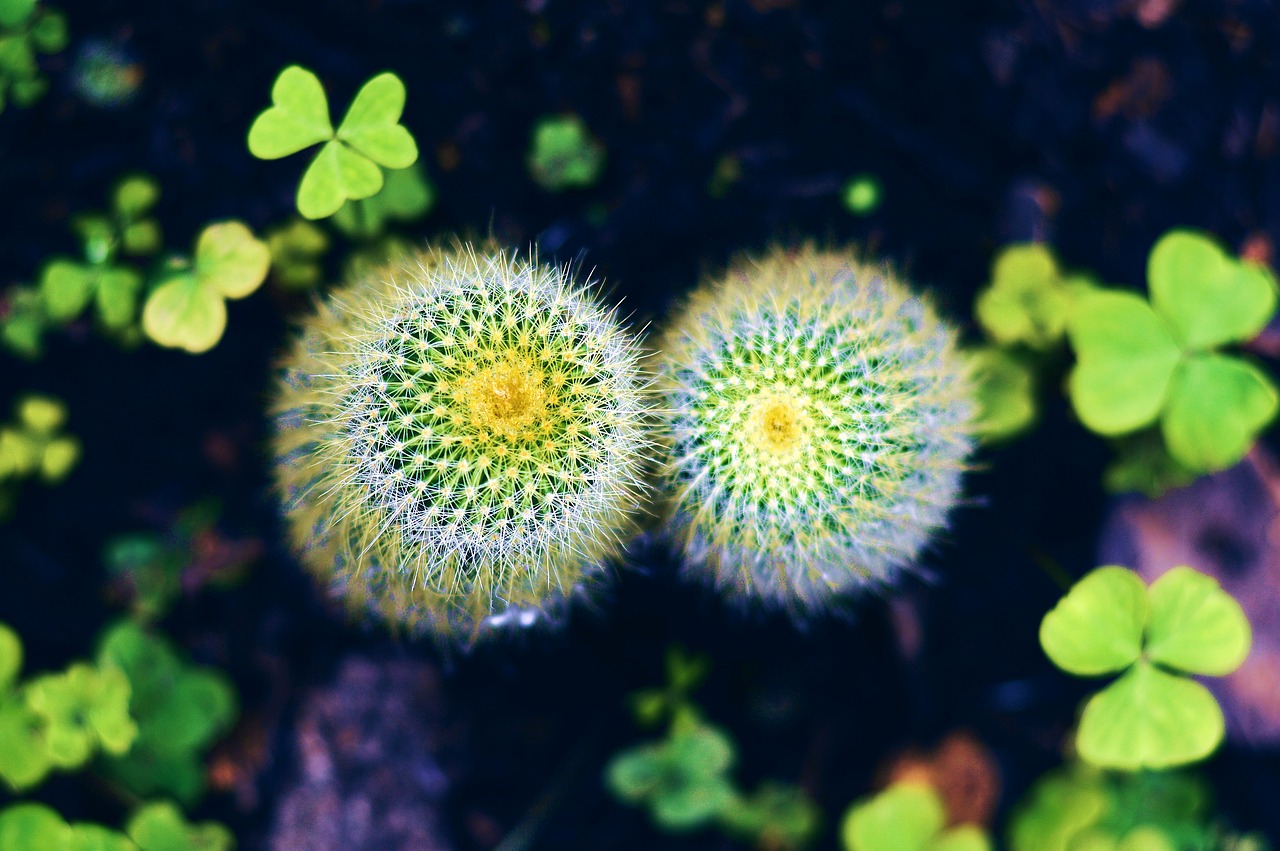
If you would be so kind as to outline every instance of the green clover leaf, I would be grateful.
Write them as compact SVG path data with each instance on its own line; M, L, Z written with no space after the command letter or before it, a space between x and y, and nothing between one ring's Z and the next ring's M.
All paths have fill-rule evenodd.
M1149 253L1147 273L1152 305L1168 322L1184 349L1198 351L1250 339L1262 329L1275 311L1277 300L1277 285L1270 271L1258 265L1240 261L1230 256L1208 234L1178 228L1165 234Z
M855 803L846 814L841 827L841 839L846 851L991 851L991 841L982 830L972 825L963 825L945 830L946 812L939 794L930 786L902 781L889 787L871 798Z
M0 0L0 25L6 28L15 29L27 20L35 10L37 0Z
M1250 646L1250 628L1241 608L1211 578L1186 567L1174 567L1148 588L1133 572L1113 565L1096 569L1080 580L1041 622L1040 639L1047 656L1063 670L1085 676L1122 672L1120 677L1086 701L1077 736L1079 756L1094 765L1131 770L1168 767L1202 759L1220 744L1225 730L1222 713L1210 692L1185 674L1224 675L1238 668Z
M1081 297L1068 325L1068 335L1077 355L1077 364L1068 378L1068 390L1077 413L1088 428L1102 435L1115 435L1135 430L1155 421L1165 401L1174 370L1181 357L1181 351L1164 323L1141 297L1125 292L1101 291Z
M184 665L172 647L164 640L127 621L110 628L103 636L97 660L101 666L120 670L128 678L133 690L128 709L138 723L138 736L128 753L108 760L103 768L136 794L146 797L158 794L173 795L186 803L195 803L204 788L201 756L204 750L235 721L236 696L224 677L212 670Z
M723 734L709 726L703 725L672 735L664 740L624 751L611 761L606 772L606 783L618 798L634 803L648 803L656 823L669 830L688 830L704 824L715 817L731 803L735 794L731 783L725 775L733 761L733 746Z
M1043 619L1040 630L1040 641L1047 655L1060 668L1076 675L1089 676L1117 672L1133 664L1141 654L1143 633L1148 617L1147 587L1136 574L1122 567L1106 566L1092 571L1077 583L1071 590Z
M0 779L13 789L20 791L40 783L52 768L42 731L44 726L41 718L29 709L20 695L0 695Z
M1280 406L1280 396L1270 378L1255 366L1238 358L1214 353L1196 355L1180 365L1174 376L1160 427L1171 456L1186 467L1198 470L1225 469L1240 460L1254 443L1257 435L1275 416Z
M1080 757L1091 764L1133 771L1144 768L1161 769L1203 759L1217 747L1225 732L1224 720L1217 702L1205 687L1196 682L1162 670L1145 661L1139 661L1114 682L1087 700L1081 717L1076 743Z
M993 443L1009 439L1024 431L1034 423L1037 415L1034 374L1026 362L1008 351L994 346L987 346L970 352L968 356L972 372L977 382L977 399L978 410L973 425L978 438L985 443Z
M1238 602L1225 592L1214 579L1184 566L1177 566L1160 576L1149 588L1150 614L1147 631L1146 651L1152 661L1176 670L1198 675L1223 676L1239 668L1247 656L1251 645L1251 632L1248 620Z
M175 805L169 802L154 802L141 807L130 819L126 826L126 832L141 851L230 851L234 846L234 839L230 831L222 825L214 822L190 824Z
M1102 290L1080 298L1068 322L1068 333L1078 361L1068 380L1069 396L1082 423L1099 434L1116 436L1159 422L1171 458L1188 471L1209 472L1232 466L1244 456L1262 428L1280 412L1280 395L1268 375L1242 359L1213 352L1212 347L1249 339L1265 325L1277 306L1277 284L1268 269L1230 257L1207 235L1177 229L1163 236L1149 255L1150 303L1132 294Z
M83 764L99 746L105 751L118 754L127 751L137 734L137 728L128 713L129 682L119 671L109 669L97 670L88 664L78 663L69 667L65 673L44 675L29 682L26 691L28 705L46 724L45 736L48 754L52 765L70 769Z
M181 268L151 293L142 311L143 329L152 340L163 346L183 349L191 353L200 353L215 347L225 331L227 316L225 300L243 298L257 289L265 279L270 263L270 252L266 244L256 239L245 225L236 220L210 224L201 233L197 241L194 264L188 269Z
M356 200L372 196L383 187L383 175L378 165L391 169L407 168L417 160L418 149L410 133L399 122L405 103L405 88L397 76L388 72L375 76L362 86L337 130L333 128L323 87L313 73L296 65L283 69L272 89L273 106L260 114L251 127L248 137L249 150L260 159L274 159L289 155L319 143L325 143L302 177L296 199L298 211L308 219L324 218L337 212L348 199Z
M312 287L319 283L323 275L323 269L319 261L329 247L329 238L323 230L306 220L294 218L287 224L276 227L267 233L267 242L271 255L272 268L277 279L282 286L289 289L303 289ZM334 217L336 223L350 204L348 204Z
M416 164L404 169L391 170L385 176L385 184L377 193L363 200L346 202L333 217L334 224L349 236L367 239L381 234L385 229L387 220L411 221L423 215L435 201L433 191L420 167Z
M93 295L96 279L95 268L64 259L55 259L46 265L40 278L39 289L48 316L56 322L65 323L77 317L89 303Z
M255 157L266 160L282 158L333 138L334 129L331 123L327 99L322 85L314 73L299 66L288 66L280 72L272 88L271 97L273 105L258 116L251 126L248 136L248 148Z
M1104 472L1103 483L1106 490L1112 493L1141 492L1152 498L1156 498L1169 490L1187 485L1196 479L1197 473L1183 465L1171 456L1159 432L1155 430L1149 430L1120 438L1115 442L1116 456Z
M574 187L589 186L597 180L605 162L605 150L602 144L591 135L578 115L543 118L535 128L527 161L532 178L544 188L552 192Z
M765 782L750 796L735 796L719 815L720 822L726 831L750 842L757 848L782 849L797 849L805 847L812 841L819 827L820 814L817 807L803 790L794 786Z
M975 305L975 313L979 322L992 339L1003 345L1022 343L1038 349L1047 348L1059 340L1065 328L1070 297L1063 286L1057 263L1051 251L1042 243L1013 244L1002 249L993 264L991 285L979 295Z

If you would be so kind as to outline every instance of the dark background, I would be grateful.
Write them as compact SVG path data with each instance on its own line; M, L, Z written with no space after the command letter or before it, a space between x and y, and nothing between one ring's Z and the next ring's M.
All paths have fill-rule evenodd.
M409 92L404 121L416 137L439 201L407 235L484 234L595 270L640 328L735 252L780 239L862 244L895 263L976 340L970 306L1001 243L1047 238L1067 266L1093 270L1107 283L1140 286L1150 244L1172 225L1203 226L1236 247L1280 237L1280 12L1269 2L801 2L791 0L527 2L247 2L62 2L72 34L69 49L42 62L53 89L34 108L0 114L0 286L33 279L49 255L78 253L68 216L104 206L111 187L126 171L143 170L159 179L166 246L185 250L206 222L235 216L259 231L289 217L304 158L257 162L243 141L280 68L298 62L320 75L338 115L363 81L383 69L399 73ZM699 703L740 745L738 776L749 789L764 777L802 783L822 806L829 830L850 801L870 789L876 765L897 748L967 726L995 751L1005 784L1002 816L1034 777L1056 763L1084 684L1054 672L1037 647L1038 620L1062 592L1042 567L1047 561L1076 576L1093 567L1106 449L1071 422L1059 397L1032 438L980 456L952 530L926 561L935 582L912 582L897 609L871 599L850 619L795 627L776 618L744 618L679 582L662 547L641 545L599 613L577 613L566 631L443 661L450 724L445 750L452 785L445 818L460 848L484 847L485 825L510 830L559 777L565 785L537 846L556 849L732 847L710 832L679 839L653 833L643 812L614 803L598 779L607 755L640 739L622 697L661 680L663 649L675 640L714 659ZM86 453L71 479L55 489L25 488L14 519L0 529L0 616L24 637L30 672L88 655L98 629L119 610L105 601L101 543L211 494L223 500L225 529L266 546L244 585L185 599L163 625L201 662L222 667L240 688L247 726L261 732L266 756L248 769L254 796L212 795L196 814L227 821L250 849L264 841L278 790L291 771L290 720L307 687L327 681L341 655L355 649L379 659L440 659L428 642L396 642L377 629L343 624L284 549L268 479L262 409L274 358L302 301L267 288L230 308L228 332L214 352L198 357L148 347L122 353L81 326L52 338L45 359L30 365L0 353L0 401L34 389L63 397ZM605 173L594 188L552 195L531 181L524 164L531 129L542 115L577 111L609 151ZM1230 749L1209 766L1223 811L1241 827L1280 832L1277 756ZM70 91L68 64L88 36L122 44L146 70L137 99L113 111L90 106ZM91 784L59 776L39 793L69 816L119 821L114 805ZM870 218L852 217L839 202L845 181L863 171L881 180L884 202ZM742 177L718 200L705 187L724 155L740 160ZM903 618L924 624L921 650L903 654Z

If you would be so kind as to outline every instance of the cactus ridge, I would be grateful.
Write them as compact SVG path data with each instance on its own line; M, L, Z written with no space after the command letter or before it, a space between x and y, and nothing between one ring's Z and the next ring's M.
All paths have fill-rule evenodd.
M339 596L416 631L476 637L482 627L554 616L569 593L586 588L634 531L650 456L648 386L637 344L586 287L575 285L568 269L519 260L514 254L462 247L429 249L414 263L386 270L322 303L288 358L276 409L278 474L297 549L313 571L329 579Z
M715 585L803 614L827 608L839 591L888 582L918 556L959 496L961 475L971 448L971 382L955 348L955 336L922 298L913 295L884 268L860 263L849 254L809 249L736 261L726 276L698 288L660 341L659 387L668 416L665 459L660 477L668 499L669 528L684 548L690 572L707 575Z

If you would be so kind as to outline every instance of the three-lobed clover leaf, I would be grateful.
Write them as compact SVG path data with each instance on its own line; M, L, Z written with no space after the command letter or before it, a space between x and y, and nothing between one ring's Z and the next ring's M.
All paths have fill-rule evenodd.
M304 173L295 199L300 213L311 220L336 214L345 201L370 197L381 189L384 181L380 166L390 169L405 169L416 161L419 153L412 135L399 122L405 103L405 86L395 74L388 72L373 77L360 89L336 131L332 126L327 99L321 82L312 72L297 65L283 69L272 88L272 105L256 118L248 133L248 148L259 159L279 159L323 142L323 146Z
M138 735L128 752L105 761L104 770L136 794L145 797L158 794L171 795L188 804L195 802L204 791L202 754L216 737L228 730L236 715L235 693L218 672L184 664L167 641L127 621L110 628L103 636L98 658L100 666L121 671L128 678L133 690L128 709L138 724Z
M733 747L729 740L714 727L699 725L688 729L674 732L666 739L634 748L617 755L607 766L606 781L613 794L628 802L648 805L656 822L666 830L688 830L704 825L719 815L733 800L735 792L726 774L733 761Z
M66 415L65 406L55 398L30 393L17 403L17 422L12 426L0 426L0 480L11 477L37 475L47 483L54 483L64 478L79 460L80 444L76 438L60 434Z
M1211 351L1215 347L1252 338L1276 310L1277 288L1274 276L1264 267L1232 258L1205 234L1174 229L1154 246L1148 261L1150 302L1128 292L1098 291L1081 296L1071 314L1067 330L1078 361L1068 380L1069 394L1081 422L1100 435L1122 435L1158 422L1172 458L1188 469L1206 472L1232 466L1246 453L1260 431L1280 409L1280 395L1268 376L1248 361Z
M1049 349L1062 339L1075 298L1094 289L1095 285L1087 277L1063 274L1050 248L1042 243L1019 243L1004 247L993 261L991 285L977 297L974 314L987 335L998 344L1005 346L1020 344L1039 350Z
M592 136L578 115L543 118L535 128L527 161L533 180L549 191L560 191L568 188L589 186L597 180L605 162L605 150L602 144Z
M64 673L43 675L29 682L26 687L27 705L43 722L46 747L51 763L57 767L68 768L80 766L99 748L109 753L122 754L128 750L139 730L128 712L130 689L128 680L118 670L97 668L78 662L69 667Z
M854 803L846 814L841 825L841 840L846 851L991 851L991 841L976 825L962 825L946 828L947 815L941 798L931 786L916 783L900 782L867 799Z
M1041 622L1040 641L1050 659L1065 671L1086 677L1117 673L1121 676L1086 702L1075 742L1081 758L1092 764L1129 770L1170 767L1202 759L1217 747L1226 732L1221 710L1206 688L1185 675L1221 676L1235 670L1243 661L1250 647L1250 627L1240 606L1211 578L1184 566L1172 568L1148 587L1135 573L1119 566L1104 566L1083 577Z
M183 349L191 353L201 353L214 347L224 334L227 320L226 300L244 298L257 289L265 279L270 265L270 252L266 244L255 238L248 227L237 221L226 221L208 225L197 239L194 261L190 265L182 264L148 296L142 315L143 329L152 340L163 346Z
M121 330L131 323L143 282L141 275L131 268L81 263L63 258L51 260L44 268L38 285L47 316L55 322L66 323L78 317L91 302L95 303L99 319L109 330Z

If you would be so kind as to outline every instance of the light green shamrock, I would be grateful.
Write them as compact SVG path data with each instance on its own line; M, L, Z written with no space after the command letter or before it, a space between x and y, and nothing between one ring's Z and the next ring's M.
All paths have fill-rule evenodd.
M108 668L98 669L82 662L70 666L64 673L43 675L29 682L26 687L27 706L45 723L44 734L49 761L56 767L72 768L84 764L98 747L109 753L122 754L128 750L138 731L128 712L130 689L129 682L120 671Z
M405 86L395 74L388 72L377 75L362 86L336 131L332 125L326 95L318 78L310 71L297 65L284 68L271 89L273 105L256 118L248 134L248 149L259 159L279 159L323 142L323 147L310 163L299 186L296 201L298 211L309 220L327 217L338 211L346 200L367 198L382 189L384 179L380 166L391 169L405 169L417 160L418 150L412 135L399 122L405 103Z
M1186 675L1222 676L1236 669L1247 656L1251 642L1250 627L1241 607L1211 578L1184 566L1172 568L1148 587L1134 572L1118 566L1103 566L1083 577L1042 620L1039 639L1048 657L1061 669L1080 676L1121 675L1085 703L1075 741L1080 758L1094 765L1129 770L1165 768L1204 759L1219 745L1226 731L1221 710L1209 690Z
M900 782L867 799L854 803L845 815L840 834L845 851L989 851L992 847L990 840L982 829L974 825L962 825L946 828L947 815L942 800L932 787L918 783Z
M1156 244L1148 258L1149 301L1126 291L1096 291L1080 298L1072 312L1067 331L1078 360L1068 379L1068 392L1081 422L1099 434L1116 436L1159 422L1171 456L1186 468L1202 472L1224 469L1239 461L1280 407L1280 397L1272 380L1256 366L1242 359L1213 351L1221 345L1249 340L1263 328L1276 309L1277 283L1269 269L1228 256L1207 234L1174 229Z

